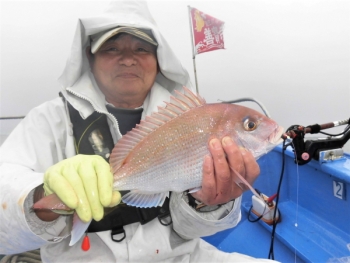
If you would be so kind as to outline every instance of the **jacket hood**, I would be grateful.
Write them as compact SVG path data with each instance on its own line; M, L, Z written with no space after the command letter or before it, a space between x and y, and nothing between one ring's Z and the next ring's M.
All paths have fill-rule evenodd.
M171 92L175 89L182 89L182 86L190 87L190 81L188 72L183 67L160 32L153 18L150 13L146 1L129 1L131 0L121 1L116 0L111 2L104 12L96 17L84 18L79 19L76 30L72 46L70 55L63 73L60 77L59 81L64 89L73 86L83 73L90 70L88 61L85 54L85 49L89 44L89 36L119 26L129 26L151 30L158 44L157 53L157 57L160 70L155 81Z

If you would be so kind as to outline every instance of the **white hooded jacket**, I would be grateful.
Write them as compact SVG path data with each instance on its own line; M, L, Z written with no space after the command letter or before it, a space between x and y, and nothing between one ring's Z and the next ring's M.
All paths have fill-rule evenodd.
M16 128L0 148L0 212L0 254L13 254L41 247L42 262L149 262L154 261L181 262L189 262L225 260L254 260L242 255L224 253L214 248L199 238L234 226L240 221L240 198L223 206L214 212L200 214L187 204L186 196L181 193L172 193L170 207L173 224L169 226L162 226L157 218L143 226L138 223L125 225L126 239L118 243L111 240L110 231L89 234L91 247L87 253L81 250L81 241L72 247L68 246L71 226L71 217L62 216L53 222L42 222L30 209L33 203L33 189L42 183L44 172L51 166L62 160L76 155L72 127L65 104L60 97L32 109L26 117ZM104 96L98 88L90 71L84 48L89 45L89 36L117 26L129 26L150 29L158 43L157 55L160 71L153 86L144 103L142 118L156 110L159 105L168 100L171 92L175 89L181 90L184 85L190 87L188 74L171 50L168 44L159 31L144 2L124 1L114 1L101 16L79 20L70 56L65 69L59 80L62 86L64 96L80 113L83 118L87 118L95 111L106 114L112 135L115 142L121 138L117 120L106 109L106 102Z

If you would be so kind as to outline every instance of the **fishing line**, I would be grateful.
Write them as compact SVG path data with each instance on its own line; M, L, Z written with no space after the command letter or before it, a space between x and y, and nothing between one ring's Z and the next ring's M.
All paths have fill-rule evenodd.
M284 139L282 149L282 165L280 178L277 190L277 193L274 213L273 216L273 222L272 227L271 240L268 258L274 260L274 243L276 227L277 227L276 215L278 208L280 193L284 172L285 166L285 151L287 146L288 148L288 144L286 147L285 141Z
M234 100L229 101L225 101L219 100L220 101L223 103L230 103L230 104L242 102L248 102L246 101L254 102L260 107L263 112L267 117L271 118L271 116L264 105L260 102L257 100L253 98L247 97L248 98L244 97L246 98L241 98Z
M331 134L324 132L320 131L319 133L329 136L333 137L336 136L344 135L350 128L350 125L348 125L343 131L343 132L336 134Z
M298 217L299 199L299 166L298 162L294 162L296 163L297 183L296 191L296 207L295 222L295 226L297 229L298 225ZM294 242L295 242L294 251L295 255L295 261L293 262L296 262L297 256L296 248L297 240L297 230L296 228ZM295 160L297 160L297 156L295 150L294 152ZM295 149L293 142L291 142L293 149Z
M274 242L276 229L278 221L280 221L281 215L280 211L279 213L279 218L277 221L276 219L277 211L279 211L278 209L279 200L280 192L284 174L285 168L285 155L286 157L285 151L287 147L291 145L291 143L286 144L286 140L283 140L282 153L282 164L279 182L278 185L276 195L275 207L272 219L273 222L272 225L271 239L269 251L268 258L274 260ZM263 216L264 213L254 220L250 218L249 217L250 216L252 207L251 207L248 213L248 217L248 221L252 222L256 222L260 220Z
M276 202L275 207L273 218L273 223L272 227L271 240L269 253L268 258L274 260L274 242L276 229L278 221L276 221L276 214L278 210L278 208L280 193L282 183L285 169L285 161L286 155L285 151L288 146L292 145L294 150L294 146L292 140L290 143L286 144L286 140L283 141L282 154L282 165L280 178L277 190ZM298 219L299 197L299 165L297 164L297 183L296 204L295 227L298 227ZM296 251L296 247L294 247L295 259L295 263L296 261L296 255L297 255ZM295 242L296 244L296 240L297 236L295 236ZM294 153L296 159L296 155L295 150ZM280 214L279 212L280 216L281 218L281 212Z

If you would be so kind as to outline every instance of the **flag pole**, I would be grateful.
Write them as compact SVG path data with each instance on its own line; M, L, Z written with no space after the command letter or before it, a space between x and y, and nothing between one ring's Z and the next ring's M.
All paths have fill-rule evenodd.
M192 51L192 55L194 71L195 80L196 90L197 94L199 94L198 86L197 75L195 59L195 55L194 50L195 50L194 43L193 32L193 28L191 16L191 8L192 7L188 6L189 16L189 22L191 35Z

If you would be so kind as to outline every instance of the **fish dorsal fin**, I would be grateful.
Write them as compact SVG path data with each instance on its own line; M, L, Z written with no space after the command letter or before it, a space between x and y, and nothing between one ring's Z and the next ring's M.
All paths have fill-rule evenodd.
M126 158L132 149L149 134L151 133L169 121L192 109L192 108L199 107L206 104L205 100L198 95L194 94L192 91L185 87L183 87L184 92L175 91L175 95L170 97L170 102L165 102L166 106L164 107L158 107L158 112L154 112L143 120L134 128L123 136L117 143L112 151L110 159L110 165L113 173L115 173L123 164Z

